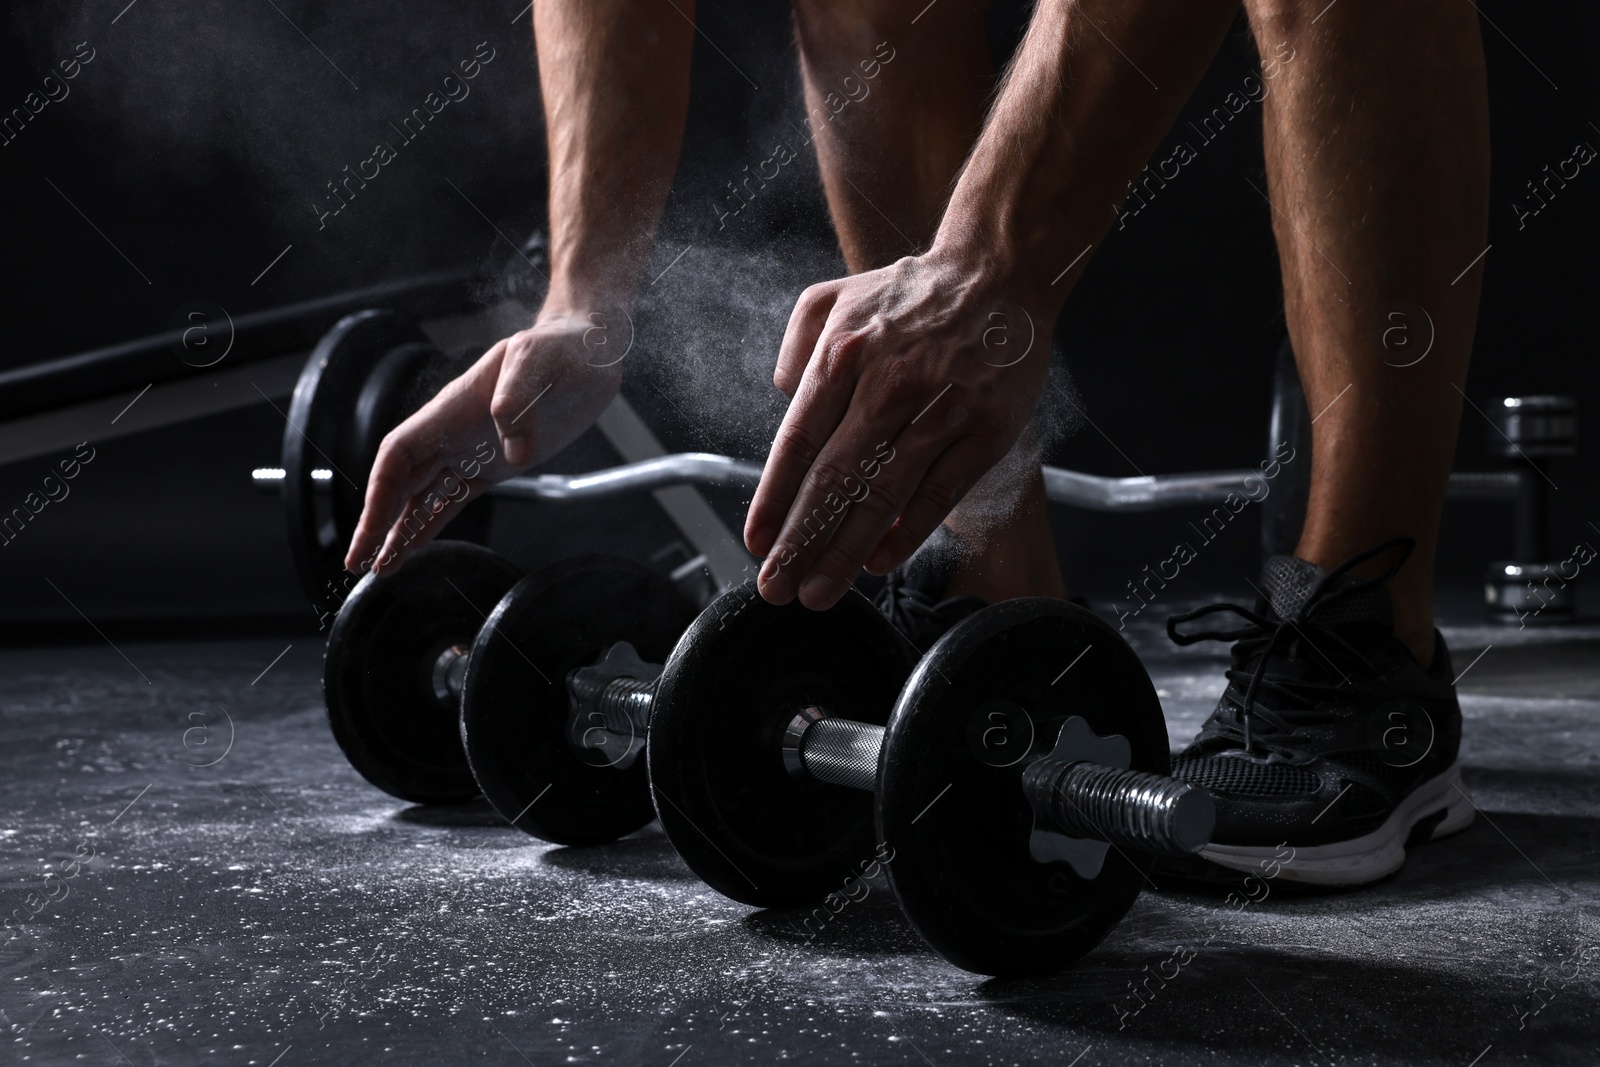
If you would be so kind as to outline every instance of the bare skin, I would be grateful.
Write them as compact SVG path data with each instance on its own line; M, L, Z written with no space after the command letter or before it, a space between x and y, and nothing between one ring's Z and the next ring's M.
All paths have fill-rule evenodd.
M535 5L535 31L550 148L551 290L533 326L502 341L385 439L376 458L363 514L345 560L348 569L388 571L436 536L476 492L554 455L586 428L617 393L622 369L598 343L632 303L676 164L687 108L694 8L690 3L549 2ZM925 5L883 0L801 0L796 9L808 105L830 206L851 271L880 266L930 240L959 169L980 127L992 74L981 18L988 1L948 2L909 25ZM1040 479L1035 472L1012 522L993 530L953 515L952 525L983 549L957 576L949 591L998 600L1026 594L1063 595ZM460 478L461 461L480 453L482 442L496 443L496 455L470 479ZM879 43L902 39L885 65Z
M751 511L746 543L768 557L759 579L764 597L820 608L835 602L857 566L882 574L906 558L1015 438L1043 385L1043 365L988 366L978 336L991 309L1021 307L1039 322L1052 323L1082 266L1058 275L1080 248L1096 246L1112 220L1100 205L1119 202L1203 71L1237 8L1224 0L1190 5L1178 19L1150 0L1041 0L1024 45L929 251L876 271L810 288L798 302L780 356L779 374L801 379ZM1269 185L1282 258L1289 322L1315 422L1311 500L1298 555L1327 567L1401 533L1417 539L1419 552L1391 585L1398 635L1425 666L1432 658L1432 565L1477 303L1479 269L1451 282L1483 247L1487 207L1487 109L1476 17L1442 9L1403 13L1372 0L1251 2L1247 6L1262 53L1282 62L1266 106ZM1438 334L1430 356L1409 369L1386 365L1412 358L1383 350L1386 310L1402 299L1425 307ZM884 439L894 442L896 462L882 468L867 499L846 511L829 539L805 525Z
M942 3L930 9L924 0L797 0L794 7L808 121L806 134L814 138L829 207L846 263L852 274L874 269L924 249L934 236L952 188L982 126L994 76L983 19L991 0ZM952 577L946 595L973 595L992 602L1028 595L1065 596L1040 473L1035 465L1022 484L1006 487L1019 498L1007 521L997 525L956 507L946 522L975 553ZM774 383L792 398L800 376L778 374Z
M1125 183L1148 158L1210 60L1238 6L1230 0L1186 5L1178 16L1152 0L1094 0L1081 4L1042 2L929 250L876 271L811 287L797 303L779 357L776 381L799 380L747 520L746 545L766 559L759 581L766 599L824 609L839 599L860 567L883 574L905 560L1016 441L1035 407L1048 370L1047 348L1016 362L997 358L984 342L993 315L1031 323L1046 337L1080 267L1060 276L1079 249L1098 241L1113 219L1105 206L1122 200ZM837 498L860 496L852 485L871 472L871 492L838 515ZM872 467L878 442L892 441L895 461Z
M1481 263L1455 281L1486 245L1489 158L1486 86L1477 14L1471 7L1386 5L1376 0L1343 0L1313 25L1318 4L1246 2L1258 43L1286 41L1295 51L1265 101L1265 145L1289 326L1310 412L1314 416L1311 497L1296 555L1327 568L1396 536L1416 538L1416 553L1390 584L1398 635L1426 667L1434 654L1432 588L1438 530L1456 439L1480 290ZM1427 346L1430 318L1434 333L1431 352L1410 367ZM1377 559L1366 570L1374 574L1392 559Z
M588 427L618 392L623 367L599 343L630 307L674 173L687 113L694 0L540 0L533 11L549 151L551 286L533 326L499 342L428 404L386 436L375 459L363 513L345 560L347 569L387 571L435 536L485 486L512 476L556 454ZM458 466L487 441L496 455L458 492Z

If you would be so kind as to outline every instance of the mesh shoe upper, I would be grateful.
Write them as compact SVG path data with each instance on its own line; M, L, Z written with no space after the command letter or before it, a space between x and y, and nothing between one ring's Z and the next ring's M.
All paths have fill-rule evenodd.
M967 551L947 527L941 526L912 558L888 574L872 602L901 633L920 655L957 622L987 605L981 598L970 596L944 598L943 593L955 571L967 557Z
M1455 762L1461 723L1448 652L1437 633L1432 666L1425 671L1395 636L1386 582L1402 566L1412 547L1407 538L1352 557L1330 573L1304 560L1282 555L1266 561L1258 591L1263 594L1254 611L1232 604L1215 604L1169 619L1168 634L1180 645L1208 639L1234 641L1227 688L1197 738L1174 760L1173 775L1209 789L1217 803L1216 844L1312 846L1359 836L1377 828L1407 793ZM1182 633L1178 626L1221 611L1236 615L1246 624L1233 630ZM1380 578L1355 579L1347 571L1365 561L1398 548L1398 558Z

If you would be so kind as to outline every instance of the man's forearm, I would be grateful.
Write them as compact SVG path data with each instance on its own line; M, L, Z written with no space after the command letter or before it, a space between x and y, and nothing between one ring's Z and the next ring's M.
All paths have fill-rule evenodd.
M534 5L534 27L547 133L552 280L546 306L582 312L602 303L629 301L638 283L677 163L687 110L694 10L693 0L542 0Z
M1159 144L1212 59L1238 9L1238 0L1041 0L983 132L955 190L930 254L958 258L1009 279L1019 299L1033 310L1055 316L1088 258L1084 257L1063 277L1063 270L1104 235L1132 180Z

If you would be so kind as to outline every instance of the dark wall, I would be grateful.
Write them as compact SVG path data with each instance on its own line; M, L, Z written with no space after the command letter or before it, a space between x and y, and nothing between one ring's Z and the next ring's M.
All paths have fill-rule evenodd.
M0 147L0 186L7 206L4 369L155 332L187 301L209 300L237 314L450 265L494 272L542 220L543 146L527 15L513 22L517 3L377 4L140 3L69 11L39 4L9 7L0 106L17 107L62 61L89 54L61 101L50 103ZM1260 121L1248 110L1095 255L1057 334L1092 424L1052 450L1055 463L1113 475L1249 465L1264 451L1272 358L1285 330L1266 206L1248 182L1261 183ZM640 302L640 349L626 387L671 445L759 455L782 406L767 377L789 307L802 287L840 272L810 155L804 151L742 216L720 227L713 204L801 121L788 18L782 7L701 0L690 130L656 255L657 271L692 244L681 263ZM267 405L103 443L72 491L0 552L7 582L0 621L76 618L72 605L99 619L306 613L288 567L273 499L252 494L244 472L275 457L283 421ZM1583 140L1600 147L1593 47L1600 21L1591 5L1528 6L1483 2L1493 113L1493 204L1479 342L1468 395L1478 404L1503 393L1572 392L1591 411L1600 400L1588 301L1595 289L1600 179L1587 168L1538 215L1520 221L1513 207L1524 184ZM1111 593L1167 549L1192 515L1117 517L1056 513L1073 583ZM1474 581L1486 560L1509 550L1510 525L1502 509L1451 505L1442 560L1448 578ZM1582 458L1556 471L1556 544L1595 535L1596 465ZM411 144L392 129L461 61L493 53L462 100L450 103ZM1197 594L1255 566L1254 524L1234 530L1185 575ZM1191 101L1191 112L1206 112L1252 70L1256 56L1240 24ZM339 215L327 187L383 141L397 154ZM0 507L22 500L54 459L47 456L0 469ZM1485 463L1484 422L1467 410L1459 465ZM990 20L1001 55L1022 23L1021 5L1004 3Z

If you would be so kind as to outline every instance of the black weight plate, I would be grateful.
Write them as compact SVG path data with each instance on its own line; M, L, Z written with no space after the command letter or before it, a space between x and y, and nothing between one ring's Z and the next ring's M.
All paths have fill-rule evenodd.
M1170 769L1167 733L1159 701L1143 665L1117 632L1092 612L1062 601L1028 597L993 605L966 619L937 642L919 664L897 702L880 758L876 827L889 852L886 868L909 921L935 950L958 967L985 975L1019 975L1057 971L1091 949L1125 915L1144 883L1151 860L1111 850L1098 877L1085 882L1065 863L1039 864L1029 856L1032 815L1019 785L1023 761L995 767L993 737L985 750L973 721L1000 699L1022 707L1032 723L1031 751L1049 753L1067 716L1082 716L1099 735L1123 734L1131 742L1133 769L1164 773ZM1013 716L1008 727L1028 732Z
M1294 552L1303 526L1309 496L1311 475L1311 421L1290 340L1284 339L1276 356L1267 456L1261 467L1263 472L1276 470L1277 477L1269 481L1270 495L1262 501L1261 522L1263 558Z
M649 823L653 817L644 759L627 767L597 766L583 759L569 742L570 700L565 680L570 670L594 663L614 642L629 641L644 662L662 664L696 613L669 579L632 561L604 556L562 560L519 582L494 609L473 646L464 685L459 732L471 767L484 796L514 825L537 838L568 846L610 842Z
M464 367L464 359L448 357L426 340L413 340L395 345L382 354L367 376L355 398L352 415L338 442L340 465L355 483L335 477L332 486L333 521L345 545L352 536L364 505L366 484L378 450L386 434L433 398Z
M685 862L711 887L736 900L759 907L795 906L824 896L860 870L874 852L871 793L791 777L782 763L781 740L785 727L800 709L815 704L835 716L882 725L910 668L901 637L866 598L853 590L828 612L812 612L795 602L780 608L763 601L752 582L725 593L697 618L668 660L657 695L646 751L658 818Z
M479 795L459 739L456 709L443 705L433 694L432 669L441 651L453 645L470 646L482 623L498 601L523 575L513 564L487 549L458 542L439 542L420 549L399 570L381 577L369 573L354 589L331 627L324 663L323 687L332 732L351 763L371 784L401 799L421 803L458 803Z
M349 442L357 401L373 370L389 352L402 346L428 343L424 335L389 311L369 310L344 317L318 342L299 377L288 412L281 455L285 475L282 490L289 543L298 576L311 601L335 609L344 573L343 559L355 526L348 516L350 499L357 500L356 516L371 465L352 462ZM334 487L328 499L318 492L311 472L317 468L332 468Z

